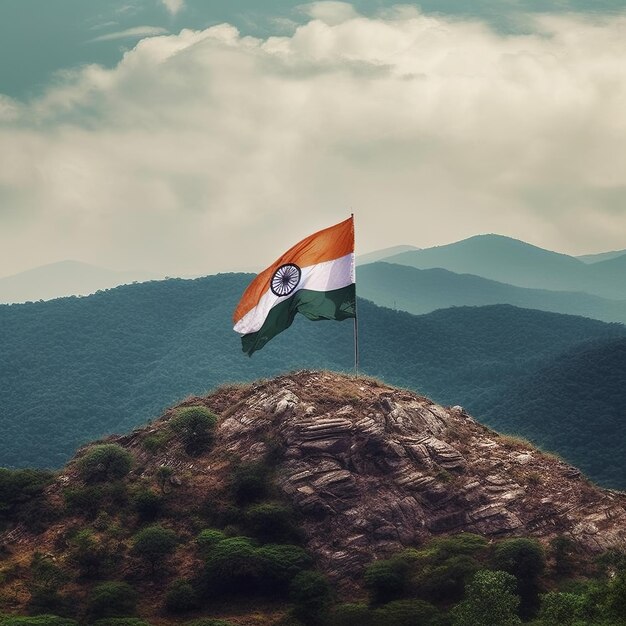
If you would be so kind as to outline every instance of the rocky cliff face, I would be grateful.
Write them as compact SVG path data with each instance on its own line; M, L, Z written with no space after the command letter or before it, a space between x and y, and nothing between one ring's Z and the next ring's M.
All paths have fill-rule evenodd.
M431 535L468 531L489 537L530 536L548 540L561 533L570 536L590 552L626 545L626 495L594 487L574 467L523 442L499 435L474 421L461 407L445 408L407 391L388 387L367 379L356 379L330 373L302 372L252 386L237 393L218 393L202 401L225 417L219 427L219 446L252 462L264 455L268 437L278 442L285 454L277 475L281 490L304 515L308 545L328 571L342 577L351 575L373 558L421 541Z
M319 567L343 582L359 574L364 565L405 546L418 544L430 536L467 531L490 537L531 536L547 541L558 535L568 535L591 553L614 547L626 548L626 494L601 489L588 482L577 470L554 456L543 454L526 442L504 437L475 422L461 407L445 408L411 392L386 386L373 380L330 373L304 371L247 386L223 388L206 397L188 399L183 405L204 405L220 416L214 448L196 459L185 455L181 441L173 440L156 453L145 445L146 439L164 430L176 410L172 409L152 425L125 436L108 438L128 449L134 456L134 468L127 480L139 484L154 482L159 466L171 467L177 513L170 522L180 534L193 537L192 517L200 502L220 497L228 484L234 461L254 462L265 458L270 449L277 453L276 486L301 514L307 549L316 556ZM16 560L29 551L57 553L63 549L68 520L53 523L42 535L32 535L18 527L0 539ZM58 477L46 495L52 504L62 504L61 491L78 480L76 464L71 463ZM189 575L195 557L183 547L177 552L178 574ZM80 528L81 520L71 522Z

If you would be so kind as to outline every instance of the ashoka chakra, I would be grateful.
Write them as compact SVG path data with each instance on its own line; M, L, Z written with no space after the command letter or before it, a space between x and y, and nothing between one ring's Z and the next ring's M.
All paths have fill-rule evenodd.
M301 274L301 270L297 265L289 263L281 266L277 269L272 277L270 285L271 290L275 295L280 297L288 295L294 291L300 282Z

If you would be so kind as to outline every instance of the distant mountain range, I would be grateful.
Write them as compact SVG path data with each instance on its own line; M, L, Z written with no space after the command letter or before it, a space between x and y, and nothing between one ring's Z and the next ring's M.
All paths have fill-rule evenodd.
M406 252L419 250L421 249L410 245L396 245L398 246L389 247L364 254L356 256L356 261L357 265L362 265L379 261L398 254Z
M509 304L520 307L588 317L605 321L626 323L626 300L611 300L584 293L523 288L468 274L458 274L442 269L419 269L409 266L379 262L360 266L357 271L358 291L359 295L381 306L402 310L415 314L424 314L435 310L456 306L481 306L495 304Z
M626 250L620 250L618 251L612 251L601 253L585 255L577 256L577 258L585 263L595 263L601 261L610 260L622 256L626 255Z
M86 295L101 290L136 281L140 282L164 277L154 273L131 271L115 271L76 261L68 260L39 267L6 277L0 278L0 303L16 303L41 300L45 300L72 295Z
M352 324L296 320L296 329L283 333L250 359L241 354L238 337L231 330L231 312L252 275L224 274L195 280L175 279L123 286L91 296L0 307L0 428L0 465L25 466L58 466L68 459L79 444L99 436L129 430L184 396L203 392L225 382L252 380L292 369L313 368L352 369ZM447 405L463 404L478 417L488 414L490 425L500 427L499 410L527 381L586 342L603 341L626 337L623 325L502 305L452 308L421 316L380 308L362 299L359 303L362 372L417 390ZM618 419L613 413L596 411L593 401L584 406L589 418L575 434L591 442L583 452L557 436L568 417L552 410L535 415L531 430L526 420L504 415L507 430L520 434L530 433L540 445L548 440L571 461L586 467L592 477L608 485L625 487L626 456L619 457L623 441L606 435L605 421ZM618 459L621 475L603 461L607 453ZM597 376L598 393L612 394Z
M626 299L626 254L592 263L586 263L574 257L546 250L511 238L498 235L480 235L459 242L427 249L408 251L383 258L386 262L406 265L422 269L441 268L457 273L470 274L521 287L562 291L584 292L610 299Z

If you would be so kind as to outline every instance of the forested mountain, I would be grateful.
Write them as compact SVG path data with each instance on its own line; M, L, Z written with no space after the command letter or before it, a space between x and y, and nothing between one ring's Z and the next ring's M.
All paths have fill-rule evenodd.
M238 337L231 329L231 313L251 275L225 274L194 280L176 279L125 286L86 297L0 307L0 422L4 435L0 440L0 466L60 466L82 442L111 432L125 432L188 394L203 392L224 382L245 381L303 367L351 370L353 354L352 323L314 323L298 318L295 329L279 336L250 359L242 354ZM626 336L623 325L506 306L446 309L422 317L380 308L366 301L359 301L359 321L362 371L416 390L446 404L462 404L473 410L497 406L502 394L553 358L583 341ZM602 458L593 461L595 479L604 479ZM594 437L595 422L588 435Z
M602 459L604 466L602 472L607 484L624 488L626 471L623 462L626 455L626 338L580 345L554 359L503 394L497 405L491 407L485 404L480 413L490 423L521 432L538 444L553 450L557 449L566 457L573 460L582 470L591 474L597 471L596 460Z
M626 322L626 300L611 300L583 293L555 291L517 287L469 274L458 274L439 268L421 270L410 266L379 262L360 266L358 270L358 289L361 296L383 306L406 311L415 314L424 314L437 309L455 306L481 306L495 304L510 304L514 306L581 316L612 322Z
M0 278L0 303L16 303L41 300L47 300L72 295L84 295L135 281L143 281L157 278L157 275L148 272L130 271L116 271L76 261L68 260L39 267L13 275Z
M581 291L611 299L626 299L626 283L623 272L626 267L626 256L588 264L574 257L550 251L507 237L492 234L477 236L451 244L421 250L405 252L385 258L387 262L408 265L421 269L442 268L458 273L467 273L522 287L567 291Z

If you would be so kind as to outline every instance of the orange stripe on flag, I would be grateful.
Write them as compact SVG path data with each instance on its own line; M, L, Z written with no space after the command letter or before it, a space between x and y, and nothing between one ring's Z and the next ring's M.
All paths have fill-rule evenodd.
M302 240L286 252L269 267L263 271L253 280L244 293L233 315L234 324L256 306L260 298L270 287L270 281L276 269L286 263L293 263L302 268L324 262L333 260L354 252L354 231L353 218L351 217L336 225L319 231Z

